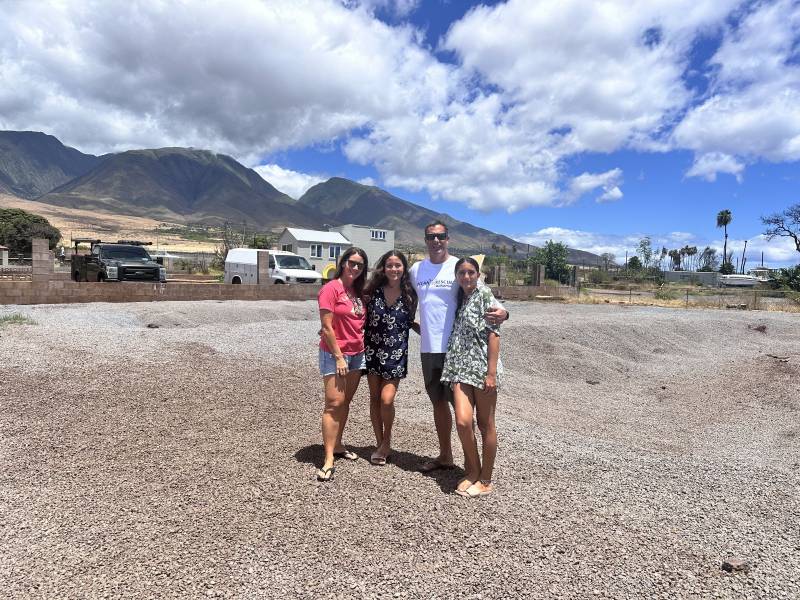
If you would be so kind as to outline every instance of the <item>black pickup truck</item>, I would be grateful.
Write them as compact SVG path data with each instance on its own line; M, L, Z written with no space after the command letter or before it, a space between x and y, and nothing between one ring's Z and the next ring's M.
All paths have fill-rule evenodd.
M143 246L151 243L128 240L121 240L117 242L104 242L100 240L84 238L74 239L75 251L71 258L71 272L73 281L135 281L166 282L166 269L152 259ZM89 254L78 254L78 248L80 244L90 244L90 250Z

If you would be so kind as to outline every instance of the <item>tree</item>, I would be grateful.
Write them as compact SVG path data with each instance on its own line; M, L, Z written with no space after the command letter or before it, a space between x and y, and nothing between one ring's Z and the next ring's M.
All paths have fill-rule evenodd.
M629 259L628 264L628 270L638 271L643 268L643 264L639 257L634 255Z
M727 227L732 221L732 214L730 210L724 209L717 214L716 223L717 228L724 228L724 237L723 260L723 264L721 268L725 268L727 262L727 242L728 236L727 231Z
M55 249L61 238L61 234L59 230L51 225L46 218L18 209L0 209L0 245L7 246L12 253L30 254L32 250L32 238L45 238L49 240L48 244L50 249Z
M685 253L688 258L693 259L689 263L689 270L696 270L697 268L696 259L692 258L698 254L698 248L695 246L691 246L691 247L687 245L685 248Z
M781 287L788 288L795 291L800 291L800 265L793 267L780 269L775 275L775 287Z
M609 267L615 263L615 254L607 252L600 255L601 260L602 259L605 272L608 271Z
M654 252L652 246L650 237L645 237L640 240L637 251L637 255L638 255L644 268L650 268Z
M717 250L707 246L702 251L699 256L699 266L698 271L705 272L711 272L716 271L719 267L719 262L717 258Z
M677 271L681 270L681 256L680 251L676 249L671 249L673 250L669 250L668 255L671 260L672 271Z
M800 252L800 203L793 205L781 212L765 217L761 217L762 222L767 228L765 232L766 239L770 241L776 237L789 237L794 241L797 251Z
M568 248L565 244L548 240L541 249L538 247L531 258L532 263L545 265L545 278L552 279L562 282L568 279L569 275L569 269L567 265Z

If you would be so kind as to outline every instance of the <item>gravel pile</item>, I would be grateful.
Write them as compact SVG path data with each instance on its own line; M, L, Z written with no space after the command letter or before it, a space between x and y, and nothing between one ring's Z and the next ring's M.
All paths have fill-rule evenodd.
M414 470L421 458L435 452L434 430L413 341L412 372L400 388L392 462L381 468L366 461L373 448L365 381L354 400L345 440L363 459L338 462L335 482L320 485L313 475L322 458L319 425L323 388L316 369L317 310L314 302L168 302L162 303L0 307L0 314L28 315L36 324L0 326L0 536L0 588L7 597L466 598L800 598L800 318L791 314L509 302L512 318L503 328L502 354L507 374L498 409L499 446L495 496L471 500L452 494L461 470L424 475ZM730 556L746 560L745 569L728 572L720 567Z

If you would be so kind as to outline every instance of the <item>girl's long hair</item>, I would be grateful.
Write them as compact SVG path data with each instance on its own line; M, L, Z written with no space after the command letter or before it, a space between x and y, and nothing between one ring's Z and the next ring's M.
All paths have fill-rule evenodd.
M398 258L401 262L403 266L403 274L400 281L400 289L403 300L412 315L416 312L417 294L412 285L411 285L408 262L406 256L401 252L397 250L390 250L381 256L369 281L364 289L364 293L365 297L369 298L374 294L377 289L381 288L386 284L388 280L385 273L385 266L388 259L392 257Z
M477 272L479 279L481 274L480 267L478 263L473 257L468 256L460 259L456 262L454 269L454 273L457 273L460 266L467 262L474 266ZM464 291L459 284L458 295L458 308L460 308L464 301Z
M341 277L345 263L352 255L357 254L364 260L364 266L358 276L353 282L353 289L357 298L362 298L366 279L366 275L369 265L367 255L363 249L356 247L350 247L341 254L334 277L336 280Z

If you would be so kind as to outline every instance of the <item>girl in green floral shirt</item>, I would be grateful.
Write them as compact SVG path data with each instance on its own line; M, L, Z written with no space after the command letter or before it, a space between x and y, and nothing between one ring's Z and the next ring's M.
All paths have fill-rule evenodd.
M464 496L475 497L488 495L493 492L491 480L497 447L495 416L498 384L502 374L502 364L499 358L500 339L498 326L489 326L484 318L486 311L496 302L490 289L479 281L480 270L477 262L472 257L464 257L455 264L456 279L459 285L459 307L449 342L441 379L450 383L453 390L457 428L465 456L465 476L457 486L456 493ZM473 425L473 408L477 414L477 422L483 439L483 453L479 455Z

